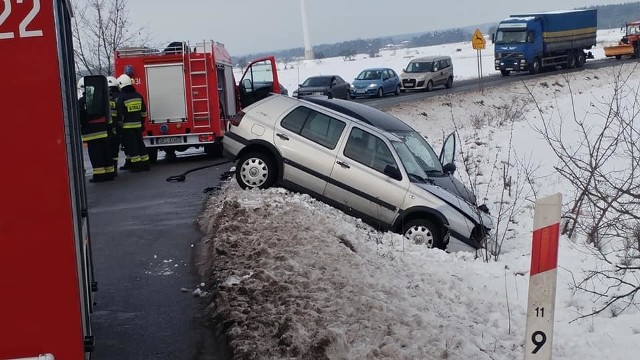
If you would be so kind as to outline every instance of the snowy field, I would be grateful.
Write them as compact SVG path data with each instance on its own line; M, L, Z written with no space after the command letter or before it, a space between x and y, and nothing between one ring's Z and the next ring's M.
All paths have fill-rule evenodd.
M376 232L361 222L307 196L276 188L262 191L242 191L233 179L212 195L199 222L205 234L201 265L209 280L204 290L216 293L209 299L212 317L223 325L235 355L241 359L519 359L523 358L530 259L533 200L558 192L563 193L564 212L575 199L575 191L553 170L559 161L535 128L541 126L541 114L556 125L564 118L566 142L578 141L569 121L575 117L597 125L613 94L615 75L628 76L626 91L638 93L640 71L629 65L601 69L577 71L567 76L551 73L548 77L524 81L479 92L445 95L384 109L419 130L438 151L445 135L457 129L460 141L456 175L467 184L472 184L495 216L502 205L517 204L517 210L507 226L498 227L498 236L505 240L499 259L486 262L475 253L448 253L405 242L401 235ZM557 359L637 359L640 353L640 315L634 306L622 313L607 311L593 317L575 320L600 305L594 297L572 290L572 279L598 266L583 238L560 238L553 357ZM343 62L341 58L299 63L300 80L312 75L334 73L351 80L361 68L386 65L400 71L410 55L445 54L452 55L457 79L476 77L475 52L468 43L427 48L398 50L394 56L383 52L381 58ZM517 162L533 171L519 196L504 194L503 168ZM599 32L600 45L593 51L597 59L602 57L602 43L615 43L621 34L617 31ZM295 68L280 71L282 82L292 91L298 82ZM494 72L490 44L484 58L485 76ZM622 100L631 104L638 101L635 95ZM516 180L518 176L512 168L506 172Z
M478 52L472 48L471 41L461 43L447 44L435 46L393 50L384 50L380 52L380 57L370 58L364 54L355 55L355 61L345 61L342 57L330 58L318 60L303 60L287 63L279 63L279 81L288 89L290 94L308 77L318 75L326 75L333 74L341 76L348 82L352 82L362 69L373 67L388 67L394 69L399 75L412 58L433 55L446 55L451 56L454 68L454 81L459 80L478 78ZM596 59L604 58L604 46L616 44L624 34L620 29L611 29L609 30L599 30L597 34L597 46L591 50ZM486 49L481 51L483 76L492 76L500 74L494 68L493 46L490 35L485 34L486 44ZM242 78L242 74L238 69L234 75L237 81Z

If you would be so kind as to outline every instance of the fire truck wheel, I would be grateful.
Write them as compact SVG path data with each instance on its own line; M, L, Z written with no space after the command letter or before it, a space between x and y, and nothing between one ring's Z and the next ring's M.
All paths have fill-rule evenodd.
M157 161L158 153L158 149L156 148L147 148L147 153L149 157L149 161L152 163L156 163Z
M265 189L274 185L277 177L277 171L275 162L270 154L263 152L251 152L242 156L237 163L236 168L236 180L242 189L253 188Z
M205 153L210 157L221 157L223 153L223 145L220 141L216 143L210 144L205 145L204 148Z

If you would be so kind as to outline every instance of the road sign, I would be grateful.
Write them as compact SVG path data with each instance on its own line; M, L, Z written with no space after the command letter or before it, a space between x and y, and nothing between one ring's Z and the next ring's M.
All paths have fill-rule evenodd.
M557 264L561 207L562 197L560 193L537 200L535 205L534 222L528 302L524 359L551 359L557 274Z
M486 43L486 41L483 35L479 29L476 29L473 35L472 39L472 43L473 49L478 50L480 50L485 49Z

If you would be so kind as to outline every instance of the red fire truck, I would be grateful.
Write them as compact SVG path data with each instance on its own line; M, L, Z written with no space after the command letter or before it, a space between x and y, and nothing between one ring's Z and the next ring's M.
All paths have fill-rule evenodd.
M30 133L28 146L17 136L4 136L3 144L11 153L3 158L3 168L12 175L2 177L0 191L0 324L0 359L87 359L94 343L90 319L94 292L96 288L92 269L88 211L85 188L71 29L71 7L68 0L41 1L3 0L0 5L0 68L7 82L2 93L2 122L34 128ZM109 116L106 77L85 77L89 113L96 116ZM45 90L38 96L33 96L36 89Z
M145 124L144 139L151 160L155 161L159 149L173 155L177 151L183 151L190 147L203 147L207 154L220 154L222 149L221 140L225 132L226 120L234 117L240 109L268 95L272 92L279 93L283 90L278 81L275 57L267 57L255 60L250 64L238 86L234 78L232 59L223 44L212 41L197 44L192 47L187 42L173 42L162 51L145 47L116 49L114 56L116 77L123 73L130 76L137 90L145 99L148 111L148 117Z

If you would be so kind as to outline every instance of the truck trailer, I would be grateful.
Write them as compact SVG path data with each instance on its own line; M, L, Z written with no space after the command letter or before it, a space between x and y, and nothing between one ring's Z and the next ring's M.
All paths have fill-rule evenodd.
M597 9L592 9L579 10L557 11L538 13L512 15L500 23L493 38L495 55L495 69L501 72L502 76L507 76L512 72L528 71L533 74L537 73L543 68L554 68L558 67L567 68L582 67L587 58L593 58L592 52L585 52L596 45L597 23Z

